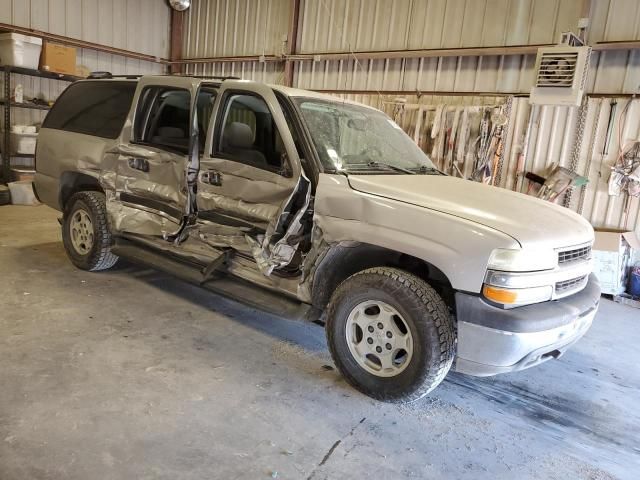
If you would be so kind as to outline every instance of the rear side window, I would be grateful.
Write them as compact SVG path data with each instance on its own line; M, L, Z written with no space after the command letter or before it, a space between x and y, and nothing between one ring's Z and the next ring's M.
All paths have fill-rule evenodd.
M189 143L191 95L187 90L171 87L158 87L152 86L144 89L139 99L134 124L134 142L165 148L183 153L187 152ZM203 87L199 93L197 105L199 132L200 150L203 151L207 133L208 125L212 112L217 92L215 88Z
M119 136L130 109L136 86L135 82L116 82L112 81L104 82L93 81L89 82L80 82L70 85L56 102L46 117L43 123L43 128L55 129L113 139Z
M136 113L134 127L134 142L183 152L187 151L189 140L190 102L191 98L189 91L172 87L147 87L141 94Z

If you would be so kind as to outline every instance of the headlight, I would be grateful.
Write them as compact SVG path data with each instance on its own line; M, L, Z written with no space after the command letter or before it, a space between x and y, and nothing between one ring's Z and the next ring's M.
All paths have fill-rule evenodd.
M551 299L553 294L553 278L550 277L551 273L542 272L538 273L527 273L496 271L488 270L485 276L483 291L485 297L493 302L501 304L507 307L519 306L546 301Z
M488 268L494 270L514 272L520 271L521 272L547 270L554 269L557 265L557 252L551 249L495 249L492 253L489 259Z

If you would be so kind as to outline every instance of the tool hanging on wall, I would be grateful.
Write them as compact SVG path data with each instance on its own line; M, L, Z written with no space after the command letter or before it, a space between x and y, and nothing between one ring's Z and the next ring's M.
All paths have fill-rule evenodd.
M610 176L608 189L609 195L616 196L624 192L631 196L640 196L640 141L637 141L622 155L611 169L612 171Z
M494 153L492 163L492 174L489 183L494 186L499 180L499 172L501 168L501 162L503 154L505 131L505 127L507 123L507 117L508 116L501 112L492 117L492 123L495 129L494 133L495 143Z
M462 110L456 151L455 156L455 160L453 163L454 171L462 178L464 178L463 170L465 161L465 153L469 135L469 108L465 106Z
M605 159L608 154L611 137L613 130L613 124L615 119L615 115L617 108L617 101L612 100L610 104L610 109L606 132L605 136L605 140L601 154L600 166L599 173L599 179L603 178L603 167L605 164Z
M533 194L535 185L539 185L537 191L534 196L554 203L569 187L580 187L588 182L587 178L579 175L572 171L556 164L552 164L549 173L546 178L531 172L525 173L525 178L530 182L527 190L527 194Z
M624 224L626 225L628 221L630 202L631 198L640 196L640 139L634 139L629 142L625 142L627 116L631 107L635 102L635 95L626 104L621 113L618 126L618 154L614 163L611 167L611 172L608 181L608 192L610 196L619 196L621 193L625 195L625 200L623 210L625 219Z
M487 151L490 141L490 111L485 108L482 111L479 129L479 133L474 143L475 157L473 168L472 180L482 182L487 173L488 163L485 158L485 152Z
M505 144L508 136L513 102L513 96L509 96L507 99L505 104L500 108L501 114L505 117L500 128L500 149L496 156L495 161L494 174L492 180L492 185L500 186L501 181L505 148Z
M499 180L508 122L511 97L504 104L476 106L450 105L444 104L432 105L407 103L405 98L396 98L392 101L383 101L383 104L393 106L388 112L405 130L412 129L411 135L414 141L421 149L430 153L430 158L438 168L451 175L488 183ZM407 123L414 124L410 128ZM409 112L415 110L415 115Z

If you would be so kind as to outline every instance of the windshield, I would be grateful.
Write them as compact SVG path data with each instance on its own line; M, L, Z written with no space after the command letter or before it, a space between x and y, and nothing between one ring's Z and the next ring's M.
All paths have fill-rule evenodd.
M382 112L364 107L332 101L310 98L295 98L309 130L323 165L328 169L356 173L360 171L385 171L385 173L423 173L437 171L429 158L397 124Z

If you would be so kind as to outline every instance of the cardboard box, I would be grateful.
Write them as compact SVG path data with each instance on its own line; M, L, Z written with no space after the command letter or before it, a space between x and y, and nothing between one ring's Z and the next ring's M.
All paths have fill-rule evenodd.
M13 180L18 182L23 181L34 181L35 172L34 170L23 168L11 168L11 175Z
M73 47L68 47L63 45L47 42L44 43L40 60L40 69L43 70L63 74L72 75L76 75L76 49Z
M609 229L595 229L595 239L592 251L594 263L594 272L599 280L603 294L618 295L625 292L629 270L632 264L633 252L640 251L640 242L634 232Z

